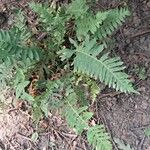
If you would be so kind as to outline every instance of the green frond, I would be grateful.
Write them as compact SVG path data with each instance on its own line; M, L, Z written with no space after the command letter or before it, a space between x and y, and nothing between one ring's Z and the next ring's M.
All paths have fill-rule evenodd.
M35 3L33 2L29 4L30 8L35 12L38 14L40 19L38 20L42 23L42 27L45 28L43 29L49 32L51 39L54 42L51 44L56 45L57 43L57 45L61 44L64 40L65 30L65 24L68 19L67 15L65 15L65 11L61 10L62 9L55 11L57 10L53 8L47 5L48 6L43 5L39 3Z
M97 149L95 150L112 150L112 146L110 140L110 136L106 132L103 125L96 125L92 127L89 127L88 131L87 132L87 139L90 144L94 147Z
M75 107L69 103L68 102L68 106L65 111L65 114L64 114L68 124L70 127L75 129L78 134L80 134L86 129L88 129L88 124L89 118L90 120L93 115L93 113L87 111L88 107L86 106L78 108Z
M101 82L103 82L110 87L111 87L117 90L118 91L119 90L126 93L129 92L136 92L133 88L131 83L129 79L127 74L123 72L124 68L123 63L120 59L119 57L110 58L109 59L108 54L109 53L105 54L102 53L104 48L105 48L105 44L99 45L98 46L95 39L89 41L89 40L87 37L86 39L82 44L82 45L77 46L75 50L74 51L76 55L76 56L74 59L73 66L74 64L74 71L77 72L81 73L86 74L96 79L100 79Z
M100 92L100 88L96 82L95 80L89 79L88 78L87 85L89 85L90 90L91 98L93 102L95 101L97 96Z
M32 117L34 122L38 124L41 118L42 120L43 117L43 111L42 113L41 108L36 105L34 107L33 105L32 113Z
M21 43L19 36L15 34L17 33L13 31L15 30L8 31L2 30L0 30L0 43L1 51L0 49L1 56L0 54L0 59L6 59L6 58L11 56L14 55L18 55L19 51L18 53L18 49L20 48L20 41Z
M59 80L55 80L57 81L51 81L47 82L46 86L47 88L45 92L38 98L38 100L40 104L39 106L44 114L45 114L46 117L48 117L48 114L50 110L56 109L60 108L63 104L62 98L64 97L61 95L61 91L64 87L64 84Z
M117 145L119 149L124 150L134 150L134 148L132 148L129 144L125 144L124 141L118 138L114 138L114 140Z
M53 22L53 13L55 10L47 6L44 6L40 3L31 2L30 4L29 2L29 7L40 16L40 20L44 23L50 23L50 25L52 20Z
M16 73L16 75L14 81L14 86L16 94L16 98L19 99L20 98L26 100L30 102L34 101L34 98L25 91L25 88L29 85L30 81L27 81L25 78L25 76L23 70L19 69L18 69Z
M82 86L77 85L77 86L74 87L74 92L75 90L76 96L77 98L79 103L80 103L81 106L89 106L86 94L84 94L86 93L82 91L84 91Z
M76 25L77 38L78 37L80 40L80 37L85 36L89 33L90 33L94 34L99 28L104 20L106 19L108 12L99 12L95 15L91 13L87 13L75 21Z
M74 69L75 71L85 73L92 77L100 79L100 81L105 82L105 84L109 86L110 87L112 87L118 91L119 90L122 92L134 92L134 90L130 82L130 80L128 80L128 75L121 71L125 70L124 69L123 62L120 61L120 58L117 57L113 58L109 58L107 53L103 55L98 59L96 56L93 52L97 52L101 49L99 47L95 49L92 47L89 52L84 49L83 47L83 50L77 50L76 56L74 60ZM83 61L84 59L84 63Z
M14 28L12 29L7 31L3 30L0 30L0 44L1 48L0 53L1 53L0 58L2 61L7 63L9 59L11 59L17 61L21 60L26 63L27 59L34 60L38 61L40 59L39 57L39 53L42 57L42 52L38 49L40 48L32 47L27 46L24 40L28 37L24 35L23 34L18 28Z
M87 13L88 8L89 9L86 3L86 0L73 0L72 3L70 3L67 7L67 14L71 15L76 18L78 18Z
M63 48L63 50L57 52L57 54L59 54L61 58L62 62L63 61L66 59L70 59L68 58L72 57L75 52L75 51L69 49Z
M118 27L118 26L122 25L122 24L125 20L126 17L130 15L130 13L128 9L126 8L117 8L119 9L115 9L109 10L107 12L107 16L105 20L104 20L102 24L99 28L95 34L97 37L101 39L106 37L107 36L111 35L113 31L115 31Z
M0 92L3 88L3 90L11 83L9 83L11 78L12 78L13 73L12 72L12 66L7 66L7 65L3 63L1 64L0 65Z
M15 28L19 31L16 32L20 32L20 39L22 42L22 43L27 41L31 36L31 32L30 34L28 27L26 25L26 20L22 11L20 10L19 10L16 15L14 23Z

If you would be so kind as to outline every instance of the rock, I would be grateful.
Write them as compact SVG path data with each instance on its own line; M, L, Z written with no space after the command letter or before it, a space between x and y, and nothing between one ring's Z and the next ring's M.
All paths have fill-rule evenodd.
M146 101L142 101L141 108L143 109L147 109L148 105L148 103Z
M146 38L145 37L141 37L143 38L140 38L140 42L141 44L144 43Z
M148 6L150 9L150 0L147 4L147 8Z

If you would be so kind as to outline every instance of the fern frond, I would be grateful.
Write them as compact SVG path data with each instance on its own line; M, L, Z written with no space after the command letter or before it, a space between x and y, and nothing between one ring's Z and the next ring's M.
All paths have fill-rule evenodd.
M108 12L99 12L95 15L91 13L87 13L79 18L80 19L77 19L75 23L76 23L76 27L77 37L80 39L81 36L85 36L89 33L90 33L94 34L99 28L104 20L106 19Z
M9 85L9 82L13 75L12 70L12 66L7 66L7 65L3 63L1 64L0 65L0 90L4 89L3 90Z
M88 111L88 106L81 107L77 108L76 103L73 102L77 101L75 99L77 98L74 92L72 92L66 99L65 101L66 105L65 104L64 114L68 124L70 127L74 128L77 133L80 134L85 130L87 130L87 137L88 141L92 146L96 148L96 150L111 150L112 148L111 142L110 141L110 137L106 132L104 126L100 125L95 125L97 126L91 127L89 125L89 120L92 118L93 114L93 113Z
M1 48L0 53L1 53L0 58L2 61L7 63L8 59L12 59L16 61L22 60L24 62L28 61L26 60L28 59L33 60L37 60L37 62L40 58L39 57L40 54L42 57L42 54L39 48L34 47L30 46L32 47L27 46L24 40L29 36L24 35L18 28L14 28L12 29L7 31L3 30L0 30L0 44Z
M74 64L74 71L83 73L95 78L95 79L99 79L103 82L110 87L112 87L118 91L119 90L126 93L129 92L136 92L133 88L131 83L129 79L128 80L128 76L126 73L122 72L124 69L123 62L119 60L121 59L118 57L110 58L108 57L108 53L106 54L102 54L104 47L105 49L105 44L99 45L98 46L95 39L89 41L89 40L87 37L86 39L82 44L82 45L77 46L75 50L74 51L76 55L76 56L74 59L73 66Z
M40 22L44 23L42 25L42 26L45 30L50 32L50 36L54 36L50 38L53 42L54 40L53 45L60 44L62 43L64 39L63 40L65 33L65 24L68 19L67 14L66 16L64 11L63 13L61 9L57 11L51 7L43 5L39 3L35 3L33 2L29 4L30 8L40 16Z
M91 96L93 103L95 101L97 96L100 92L100 88L96 82L97 81L94 81L90 79L87 81L88 86L89 84Z
M24 71L20 69L18 69L16 73L16 76L14 80L14 86L16 93L16 98L19 99L20 98L26 100L30 102L33 102L34 100L34 98L25 91L25 88L29 85L30 81L27 81L25 78Z
M40 3L31 2L30 4L29 2L29 7L40 16L40 21L44 23L48 23L47 24L49 23L50 26L53 20L53 16L54 18L53 12L55 12L55 10L54 9L47 6L45 6Z
M67 8L67 13L72 16L76 18L76 19L87 13L88 8L89 9L86 3L86 0L73 0L72 3L69 4Z
M96 150L112 150L112 146L110 140L110 136L108 136L108 133L106 133L103 125L96 125L92 127L89 127L89 128L87 132L87 139L90 144L94 147L96 147Z
M125 144L124 141L118 138L114 138L115 143L117 144L119 149L122 150L134 150L134 148L130 148L132 147L128 144Z
M18 55L18 52L17 49L18 51L20 44L19 45L20 41L19 35L18 37L15 32L14 31L14 30L9 31L1 30L0 31L0 42L1 52L0 59L6 59L6 58L15 54L16 55Z
M63 84L61 81L57 80L58 81L49 81L46 86L47 86L47 90L39 97L38 101L40 101L40 105L39 106L44 114L45 114L46 117L48 117L48 114L50 110L56 109L60 108L63 104L63 101L61 101L63 97L59 92L61 92L62 89L64 85Z
M71 128L74 128L78 134L80 134L86 129L88 129L88 124L89 118L90 120L93 115L93 113L87 111L88 107L86 106L78 108L75 107L69 103L68 102L68 106L65 111L65 115L67 122Z
M75 71L85 73L97 79L98 78L107 85L116 89L116 90L120 90L122 92L134 92L134 90L130 82L130 80L128 80L128 75L122 72L122 70L124 70L123 62L120 61L120 58L117 57L111 58L108 57L108 54L103 54L100 58L96 57L103 51L104 46L101 45L95 48L96 42L95 40L91 40L83 46L76 49L76 56L74 60L74 69ZM84 59L84 63L83 61Z
M106 19L104 20L102 25L100 26L95 35L99 38L101 39L106 37L112 34L113 30L114 32L116 28L117 29L119 25L123 25L122 24L125 20L126 17L130 15L130 13L128 9L126 8L117 8L119 9L108 10L107 13L108 13Z
M18 32L20 32L20 38L22 42L26 42L31 36L31 32L30 34L29 30L26 25L26 20L22 11L20 10L19 10L16 15L15 20L14 26L18 29Z

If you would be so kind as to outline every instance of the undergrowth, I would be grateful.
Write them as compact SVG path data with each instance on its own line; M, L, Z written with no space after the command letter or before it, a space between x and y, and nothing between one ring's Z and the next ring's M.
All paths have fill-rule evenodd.
M38 15L38 25L33 28L26 25L26 19L24 14L20 11L17 12L13 27L8 30L0 30L0 41L1 51L0 60L1 64L0 69L0 76L1 86L5 86L6 83L14 87L17 99L27 100L32 105L32 114L33 118L36 123L44 116L48 117L50 111L58 110L66 120L69 126L75 129L76 133L80 135L86 130L87 139L90 145L97 150L111 150L112 148L111 139L108 133L106 133L104 125L92 125L91 122L93 115L93 113L89 111L90 100L95 101L100 89L97 83L97 79L109 87L113 88L118 91L126 93L136 93L128 76L124 71L125 67L119 57L110 57L107 42L113 32L124 22L126 17L130 15L129 10L125 7L95 12L90 9L86 1L87 0L73 0L71 3L57 7L57 8L52 5L36 3L33 2L29 4L30 9ZM6 73L6 68L13 74ZM87 92L87 87L89 92L87 96Z

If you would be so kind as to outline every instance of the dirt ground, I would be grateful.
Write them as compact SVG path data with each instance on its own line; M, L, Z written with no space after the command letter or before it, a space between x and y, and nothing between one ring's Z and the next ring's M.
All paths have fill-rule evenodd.
M114 50L124 61L127 67L127 71L133 81L135 86L140 93L140 95L130 94L131 95L117 93L109 89L104 90L99 96L93 107L93 111L95 112L95 118L96 122L104 123L108 132L111 134L114 150L120 150L114 140L114 138L119 138L129 145L135 150L150 150L150 137L148 137L144 134L144 130L150 127L150 2L147 0L125 0L131 9L132 15L127 21L113 36L116 41L116 45ZM22 103L15 104L19 107L12 107L12 101L15 101L14 93L9 88L0 93L0 105L2 105L4 109L0 110L0 148L3 150L7 149L8 150L91 150L84 137L76 136L72 130L68 129L64 120L58 115L54 116L50 113L48 119L44 119L40 122L40 126L37 128L33 123L30 115L18 105L27 105ZM111 1L99 0L96 6L99 9L110 8L125 4L125 2L121 0L120 1L116 0ZM10 13L6 22L11 24L11 16ZM34 141L36 139L35 134L37 130L39 134L38 140ZM24 1L20 1L20 5L25 5ZM4 5L0 5L0 10L3 10ZM144 68L144 72L138 71L142 68Z
M117 46L116 50L122 58L126 64L128 68L128 72L133 78L136 87L140 93L140 95L136 95L114 94L110 93L109 97L102 98L100 97L97 103L97 114L98 118L102 118L102 119L112 136L121 139L126 143L130 144L135 150L150 150L150 138L144 135L144 130L150 127L150 116L149 118L150 112L150 2L142 0L132 0L128 2L129 6L132 11L133 15L118 31L115 35L115 38L117 42ZM137 65L142 68L145 68L145 72L143 72L144 76L145 76L145 80L141 80L138 75L134 71L134 67ZM118 150L117 147L113 141L114 149ZM106 5L110 5L109 1ZM113 5L117 5L114 2Z

